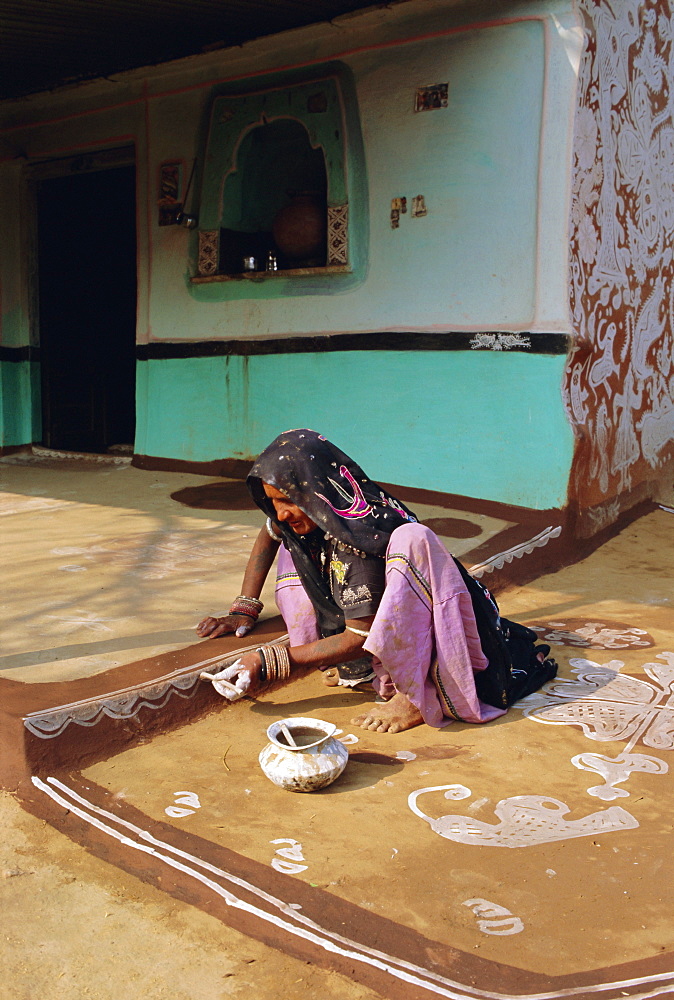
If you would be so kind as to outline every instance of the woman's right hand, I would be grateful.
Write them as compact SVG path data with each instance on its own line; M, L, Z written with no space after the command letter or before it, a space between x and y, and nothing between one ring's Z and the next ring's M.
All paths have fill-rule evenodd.
M196 628L197 635L201 638L214 638L233 633L240 637L247 635L254 627L256 622L254 618L238 614L218 618L214 617L208 617L201 621Z
M244 654L229 666L216 673L209 678L213 683L216 690L229 701L233 701L259 688L261 684L262 660L259 652L255 650Z

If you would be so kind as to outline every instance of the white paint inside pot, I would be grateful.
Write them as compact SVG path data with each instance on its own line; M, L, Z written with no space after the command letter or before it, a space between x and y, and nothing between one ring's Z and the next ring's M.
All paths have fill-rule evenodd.
M299 717L280 720L271 724L267 730L267 735L271 742L283 750L306 749L317 746L321 743L335 734L337 727L333 724L314 718L303 718ZM282 732L282 726L287 727L297 747L290 746Z

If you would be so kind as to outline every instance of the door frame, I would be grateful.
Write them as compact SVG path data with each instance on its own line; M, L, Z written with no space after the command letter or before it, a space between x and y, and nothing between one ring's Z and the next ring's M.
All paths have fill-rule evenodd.
M40 414L41 431L40 436L42 442L49 448L49 422L45 418L45 402L42 389L43 377L40 348L41 344L38 238L38 189L41 182L50 179L102 171L129 166L137 167L136 144L130 143L122 146L92 150L79 154L30 162L25 167L26 188L29 210L26 217L30 220L27 243L28 281L28 299L30 342L35 347L40 368L34 391L40 395L34 401L34 407ZM136 339L137 343L137 322L136 318ZM136 245L139 239L136 233Z

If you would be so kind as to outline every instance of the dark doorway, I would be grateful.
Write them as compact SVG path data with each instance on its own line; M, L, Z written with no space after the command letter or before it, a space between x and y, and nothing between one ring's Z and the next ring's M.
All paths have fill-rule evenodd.
M52 177L39 181L37 193L38 220L39 309L43 413L43 442L47 447L77 451L104 452L112 445L133 445L135 429L136 234L135 225L135 169L132 165L71 175Z

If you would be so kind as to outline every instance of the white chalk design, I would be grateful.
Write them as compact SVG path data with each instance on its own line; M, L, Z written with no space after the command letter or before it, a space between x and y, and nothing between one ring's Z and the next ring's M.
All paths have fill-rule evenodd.
M470 344L471 350L486 349L497 351L509 350L518 347L531 348L531 336L516 333L478 333L471 339Z
M462 902L464 906L470 907L477 918L477 926L483 933L491 935L502 936L517 934L524 930L524 925L521 919L513 915L509 910L504 907L481 898L472 898Z
M220 654L152 680L90 699L83 700L28 714L23 721L25 726L32 734L41 739L52 739L61 735L70 724L87 727L94 726L105 717L122 720L136 717L143 707L155 711L164 707L171 698L175 696L185 699L193 698L200 686L200 675L207 668L214 668L223 662ZM255 648L255 644L240 648L239 653L243 653ZM276 641L281 642L288 638L285 634Z
M341 729L337 729L332 736L339 739L340 742L345 745L353 745L359 742L359 738L354 734L339 735L345 732Z
M195 810L187 809L177 806L170 806L165 809L165 813L169 816L173 818L183 818L189 815L193 815L194 811Z
M575 820L566 820L565 816L570 810L566 804L549 796L533 795L515 796L498 802L494 811L500 822L491 824L461 814L449 814L436 819L423 813L417 805L417 798L426 792L449 790L451 798L456 798L455 790L457 786L433 786L414 791L408 798L408 805L415 814L426 821L434 832L447 839L463 844L490 847L517 848L635 828L639 826L637 820L629 813L616 805Z
M55 511L76 506L76 502L70 501L57 500L47 497L30 496L28 497L3 491L0 495L0 516L6 516L25 513L36 514Z
M189 791L175 791L174 795L177 805L170 806L165 809L165 813L173 818L183 818L194 813L201 805L199 798L197 794Z
M270 841L271 844L285 844L290 846L278 848L275 853L279 856L272 858L271 864L274 869L285 874L298 874L304 871L309 867L305 864L298 864L296 863L304 860L302 845L296 840L288 838L281 838Z
M564 622L550 622L545 626L531 626L536 632L540 633L540 638L551 644L559 644L569 646L588 646L600 649L615 649L647 647L652 644L645 630L633 627L613 627L601 622L586 622L583 626L570 630Z
M396 956L334 931L317 920L310 919L294 904L273 895L262 886L257 885L156 837L148 830L138 826L119 814L97 806L58 779L49 776L45 781L33 775L31 779L34 788L49 798L67 814L73 814L129 853L137 852L155 865L162 865L169 874L178 871L209 891L216 900L225 900L231 912L244 914L261 929L275 928L289 942L296 938L324 953L346 959L356 967L365 966L383 971L408 987L418 987L446 1000L567 1000L574 997L583 998L592 992L612 1000L620 1000L623 990L642 985L649 991L641 997L670 994L674 983L672 972L667 970L629 978L607 980L603 971L591 983L533 994L512 993L481 988L441 974L435 966L431 969Z
M665 663L648 662L642 667L652 682L620 674L615 670L625 665L620 661L612 661L604 667L592 661L581 659L569 660L579 681L556 681L546 685L543 693L521 702L525 716L541 723L552 725L573 725L581 727L585 736L595 741L628 740L625 750L615 758L590 753L577 755L572 761L579 769L595 771L604 777L606 786L594 786L588 790L591 795L606 800L628 796L628 792L614 786L625 781L635 772L667 773L668 765L656 757L630 752L638 742L660 750L674 749L674 652L664 652L656 656Z
M604 778L605 784L588 788L588 794L606 801L629 796L629 791L614 787L618 784L627 781L633 772L641 772L659 774L667 773L668 765L658 758L649 755L625 753L619 755L615 758L593 753L584 753L573 757L572 762L578 769L596 772Z
M671 360L673 355L672 284L672 240L674 233L674 146L673 109L674 49L672 3L645 4L638 0L579 0L579 14L585 21L588 40L580 64L574 143L570 237L570 308L577 343L568 362L564 391L566 408L574 429L592 443L590 461L580 464L576 476L594 484L605 497L627 490L646 478L642 470L662 468L671 456L674 437L674 410L671 387Z
M104 545L97 543L79 546L60 546L51 550L52 555L78 557L78 562L84 569L92 563L109 565L141 579L151 581L165 578L174 573L214 571L217 565L230 568L243 552L247 543L243 541L247 536L239 533L244 526L239 524L199 530L174 528L170 530L144 533L138 536L109 538ZM0 493L0 514L15 510L3 510L2 497Z
M475 577L480 577L486 573L492 572L496 569L502 569L505 563L511 564L514 558L518 559L530 553L536 548L544 547L551 539L558 538L562 531L562 525L549 526L530 539L501 552L482 563L472 565L469 569L470 574Z
M32 457L39 459L59 459L83 461L89 463L114 466L119 467L126 467L130 466L132 459L131 455L98 454L67 451L48 448L36 445L32 445ZM30 458L24 458L23 461L30 460Z

